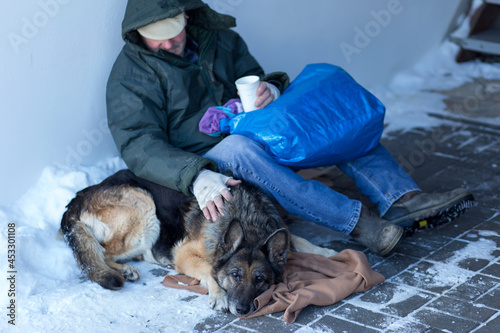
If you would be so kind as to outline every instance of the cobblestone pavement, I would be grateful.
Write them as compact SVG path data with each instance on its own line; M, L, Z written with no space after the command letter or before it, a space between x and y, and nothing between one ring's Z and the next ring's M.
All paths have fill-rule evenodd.
M387 277L385 282L363 293L354 294L335 305L323 307L310 306L302 311L294 324L284 324L281 313L243 321L231 315L218 314L199 324L195 330L211 332L368 332L499 332L500 322L500 187L500 127L488 120L500 116L500 92L494 90L482 95L478 103L469 106L467 98L490 83L484 80L478 80L446 93L449 115L432 115L438 118L447 118L446 124L430 129L417 129L402 133L391 133L381 141L425 192L447 191L462 186L468 188L475 196L477 205L457 220L442 227L417 233L405 241L396 253L385 259L373 254L347 237L305 221L295 220L291 226L291 230L317 244L333 248L338 251L347 248L364 251L373 269ZM320 170L324 173L318 179L353 198L359 199L374 208L356 189L354 183L335 168Z

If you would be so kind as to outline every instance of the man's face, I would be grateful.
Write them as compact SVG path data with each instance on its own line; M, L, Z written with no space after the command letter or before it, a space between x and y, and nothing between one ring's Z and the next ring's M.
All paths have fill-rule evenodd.
M178 36L173 38L165 40L155 40L144 37L142 37L148 49L154 52L158 52L160 49L180 56L182 57L185 53L186 39L186 32L185 27Z

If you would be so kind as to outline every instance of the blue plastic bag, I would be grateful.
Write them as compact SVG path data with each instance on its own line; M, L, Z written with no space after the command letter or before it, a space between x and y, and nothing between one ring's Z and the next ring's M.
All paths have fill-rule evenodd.
M305 168L325 166L351 160L364 155L377 146L383 130L385 107L378 99L360 85L346 72L342 68L329 64L311 64L306 66L281 97L263 109L240 114L230 119L222 119L220 123L221 131L225 133L244 135L262 144L267 152L280 164L298 168Z

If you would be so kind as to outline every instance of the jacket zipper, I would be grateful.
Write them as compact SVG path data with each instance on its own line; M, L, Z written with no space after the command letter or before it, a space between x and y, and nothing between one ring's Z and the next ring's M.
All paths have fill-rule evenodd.
M217 103L217 98L216 100L215 94L210 85L207 76L203 67L201 64L202 63L206 53L208 49L212 43L214 38L216 34L215 30L211 36L209 41L207 45L203 51L200 55L200 57L198 61L198 63L194 64L189 62L182 59L174 59L174 60L188 65L189 66L194 66L198 68L201 71L202 77L208 89L210 94L215 102ZM168 56L166 57L161 57L163 58L168 58L166 59L170 58Z
M205 54L209 47L211 45L216 34L214 31L207 45L200 56L200 58L198 62L199 65L198 65L201 69L202 76L207 87L214 101L217 103L217 98L216 100L215 94L212 89L209 83L208 79L204 70L201 64L204 58Z

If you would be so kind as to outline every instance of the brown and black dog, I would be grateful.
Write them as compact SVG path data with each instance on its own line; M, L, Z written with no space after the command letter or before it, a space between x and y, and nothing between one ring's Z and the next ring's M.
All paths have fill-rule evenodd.
M195 278L208 288L211 307L221 311L228 311L239 316L248 315L254 311L253 299L281 278L283 266L286 262L290 240L297 251L321 254L328 256L335 255L335 251L318 247L299 237L290 234L277 209L270 199L257 189L245 183L231 189L234 199L225 203L224 216L220 216L216 222L210 222L205 219L195 199L187 197L180 192L172 190L137 177L130 170L122 170L109 177L99 184L84 189L69 203L61 221L61 232L71 248L83 272L93 281L108 289L116 290L121 288L125 281L137 281L140 273L131 265L119 263L138 258L164 266L173 264L178 272Z

